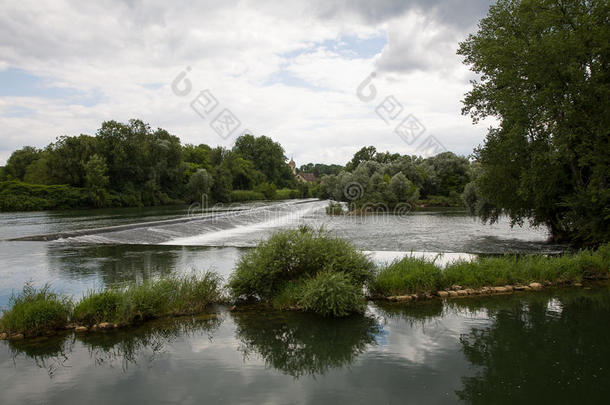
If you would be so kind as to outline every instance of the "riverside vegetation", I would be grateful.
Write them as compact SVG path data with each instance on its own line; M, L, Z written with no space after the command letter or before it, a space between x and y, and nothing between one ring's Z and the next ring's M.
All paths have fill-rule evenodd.
M236 303L253 302L281 310L302 310L328 317L341 317L365 311L367 298L377 299L408 300L421 297L466 295L484 292L501 292L541 288L543 284L578 284L585 280L606 279L610 276L610 244L601 245L597 250L586 250L554 256L533 255L529 256L482 257L471 262L461 261L451 263L442 269L434 264L434 260L406 257L378 269L367 255L357 250L350 242L333 236L325 231L302 227L278 232L241 257L227 285L231 297L223 296L221 279L213 273L169 278L88 293L76 304L68 297L50 291L48 285L38 290L27 283L22 291L11 298L9 309L3 311L0 326L3 337L17 339L45 334L72 326L78 331L112 328L161 317L201 313L211 304L231 301Z
M216 274L208 272L204 274L179 277L171 277L154 281L148 281L138 285L131 284L123 288L113 288L101 291L91 291L75 304L69 297L51 292L48 285L38 289L26 283L22 291L13 296L10 301L10 309L4 310L0 323L0 331L13 338L33 337L78 325L77 331L86 331L87 327L104 328L118 327L165 316L174 316L201 313L211 304L219 302L221 298L221 280Z

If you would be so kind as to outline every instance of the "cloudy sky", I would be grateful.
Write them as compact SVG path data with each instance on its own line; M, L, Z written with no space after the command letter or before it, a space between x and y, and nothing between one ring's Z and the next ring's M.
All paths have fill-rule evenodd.
M140 118L154 127L163 127L187 143L231 146L242 131L269 136L280 142L299 165L308 162L345 163L355 151L368 144L391 152L427 154L445 149L468 155L483 139L489 122L472 125L470 118L460 115L461 101L473 76L455 53L459 41L475 30L479 19L486 14L491 0L406 0L222 1L27 1L0 0L0 164L4 164L11 152L25 145L43 147L60 135L94 134L102 121Z

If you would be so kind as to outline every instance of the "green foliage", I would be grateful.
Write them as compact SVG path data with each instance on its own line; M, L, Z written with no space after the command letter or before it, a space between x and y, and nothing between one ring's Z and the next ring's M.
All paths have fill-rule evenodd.
M363 312L365 308L362 287L352 282L351 277L342 272L324 271L319 273L313 278L305 282L299 300L300 305L306 310L314 312L325 316L342 317L355 312Z
M23 147L23 148L12 153L7 162L4 168L3 173L4 180L23 180L28 166L40 158L42 152L34 147L28 146Z
M432 292L455 285L460 285L465 288L476 288L486 286L500 286L510 284L528 284L532 282L572 283L591 278L594 279L605 278L610 275L610 244L604 244L597 251L583 250L575 254L568 253L556 256L530 255L523 256L481 257L471 262L461 261L451 263L441 270L431 261L421 258L407 257L381 269L369 287L373 294L385 296L404 294Z
M232 190L230 194L230 198L232 202L255 201L264 200L265 196L261 193L257 191L249 190Z
M117 317L117 312L123 298L123 291L115 289L109 289L104 291L94 292L90 292L83 297L75 306L72 316L73 321L81 325L91 325L103 322L115 321Z
M21 191L19 195L9 195L0 199L0 210L21 210L84 207L128 206L147 206L183 202L200 201L203 194L207 194L210 202L225 202L252 199L252 195L237 194L232 197L232 190L254 190L264 195L266 199L275 199L278 186L284 188L278 198L294 198L310 196L308 186L299 186L285 161L284 152L280 144L265 136L257 137L246 135L238 138L232 150L221 147L212 148L207 145L181 145L179 138L160 128L154 129L140 120L131 120L126 123L104 121L95 135L62 136L42 150L31 147L25 147L13 153L0 173L0 181L24 181L29 184L60 185L85 190L84 203L75 205L54 201L42 201L45 197L40 195L40 189L30 188L31 194Z
M428 198L436 194L452 205L461 205L459 198L469 180L470 164L467 158L447 152L425 159L420 157L378 152L372 146L361 149L346 166L346 170L340 172L336 175L323 176L315 194L320 198L328 198L338 201L349 202L352 210L374 205L383 206L387 211L399 204L415 204L419 197Z
M373 264L367 256L358 251L347 241L333 237L322 231L314 231L308 228L302 228L298 230L288 230L275 233L266 241L261 242L256 248L241 257L234 272L229 281L228 286L234 298L240 298L254 297L266 301L271 301L284 294L285 301L291 301L292 294L285 289L292 283L298 283L304 280L315 277L319 272L326 270L347 275L355 286L360 287L372 277Z
M345 212L342 204L338 202L330 201L327 207L326 208L326 214L329 215L343 215Z
M520 1L516 0L502 0L491 6L487 16L480 22L478 31L460 44L459 53L480 78L465 97L463 113L471 115L474 121L492 116L500 122L499 127L491 128L483 146L475 151L475 156L481 166L481 171L466 195L470 207L484 220L496 221L501 214L508 214L515 224L526 220L549 227L556 241L564 240L587 245L597 245L610 239L610 191L609 185L610 162L608 129L610 122L607 106L610 98L610 71L607 65L610 43L609 6L607 1L559 2L551 0Z
M267 182L263 183L262 183L256 187L256 191L262 194L265 198L266 199L270 200L275 198L277 189L275 185Z
M270 138L265 136L256 137L246 134L237 139L233 148L234 152L246 159L253 162L254 168L262 173L266 181L280 187L288 186L294 183L294 176L287 165L283 147L279 143L275 142Z
M421 293L435 291L442 288L442 270L431 261L422 258L406 257L400 260L395 261L381 270L370 284L369 288L372 294L385 296L402 294L403 293Z
M23 211L76 208L85 207L89 205L89 197L84 189L61 185L56 185L52 186L29 184L16 181L8 181L4 182L0 182L0 211Z
M283 188L278 190L277 191L275 195L275 199L281 200L286 199L291 199L305 197L307 196L302 196L301 191L298 189Z
M93 154L85 166L85 182L87 193L92 204L96 207L102 207L107 204L108 194L105 188L109 181L107 174L107 167L105 161L100 155Z
M186 188L187 202L199 202L205 198L209 198L213 182L212 176L209 175L206 169L198 169L190 178L187 184Z
M177 315L192 314L201 312L209 305L219 300L221 296L220 279L215 273L206 273L202 276L193 275L182 277L171 277L155 281L148 281L141 284L132 284L122 289L113 289L97 292L90 292L76 305L73 314L73 320L79 324L90 325L101 322L112 322L129 324L135 322L170 315Z
M63 328L67 325L68 319L72 309L72 303L69 298L52 293L47 285L40 289L34 288L31 284L27 283L21 292L11 297L9 303L9 310L3 310L2 318L0 320L0 330L4 331L10 334L17 333L21 333L27 336L36 336L45 332Z

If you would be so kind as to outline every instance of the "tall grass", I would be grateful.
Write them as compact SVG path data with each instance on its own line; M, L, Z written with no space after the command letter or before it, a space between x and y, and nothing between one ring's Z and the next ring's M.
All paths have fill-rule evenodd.
M202 313L208 305L218 302L222 298L221 279L217 274L208 272L202 275L194 275L168 278L154 281L148 281L141 284L131 284L121 289L117 288L88 292L75 306L70 298L51 292L48 285L39 290L27 284L20 293L11 298L9 309L3 311L3 315L0 321L0 331L12 334L21 333L27 336L36 336L47 331L65 328L69 321L82 325L89 326L103 322L127 324L160 317Z
M73 321L85 325L90 325L102 322L110 322L127 324L139 321L170 315L177 315L192 314L201 312L210 304L218 301L221 296L220 279L215 273L206 273L202 276L195 275L180 277L172 277L155 281L149 281L139 285L133 284L123 289L112 289L96 292L90 292L75 306L73 314Z
M44 333L48 331L64 328L67 324L72 308L72 303L70 299L64 296L51 292L48 285L46 285L40 289L37 289L27 282L22 291L11 297L9 303L10 309L4 310L0 322L0 330L9 334L23 334L26 336L36 336Z
M443 270L436 266L433 261L420 258L407 257L380 270L373 281L368 285L372 294L385 296L426 292L431 292L457 285L470 288L476 288L484 286L498 286L510 284L527 284L533 282L549 282L557 284L578 282L590 278L607 278L610 274L610 244L605 244L596 251L584 250L574 254L566 254L550 257L539 255L488 257L479 258L471 262L460 261L449 264Z
M431 291L435 291L442 287L442 270L435 265L433 261L422 258L406 257L403 259L392 263L380 271L375 278L369 285L369 289L373 294L394 295L398 295L404 293L421 293Z

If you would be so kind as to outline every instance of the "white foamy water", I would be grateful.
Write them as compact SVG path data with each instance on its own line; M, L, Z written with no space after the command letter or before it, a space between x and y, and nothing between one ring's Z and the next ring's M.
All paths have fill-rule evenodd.
M175 238L160 244L167 245L192 246L244 246L253 245L265 237L271 230L292 227L299 224L303 218L321 209L324 205L319 202L313 202L300 205L290 205L284 210L280 210L266 211L263 216L257 222L251 223L235 218L232 224L234 226L227 229L213 230L199 235Z

